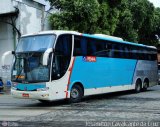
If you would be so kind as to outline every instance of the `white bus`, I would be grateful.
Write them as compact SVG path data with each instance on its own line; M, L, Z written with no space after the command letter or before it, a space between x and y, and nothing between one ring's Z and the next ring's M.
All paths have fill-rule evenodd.
M11 94L15 97L19 98L36 99L42 102L57 100L62 99L69 99L73 102L78 102L85 96L105 93L112 92L130 90L134 90L139 93L142 90L147 90L148 87L152 86L157 85L158 78L157 71L157 49L154 47L135 43L127 42L122 39L115 37L100 35L82 34L77 32L71 31L66 31L56 30L54 31L50 31L40 32L36 34L31 34L22 36L17 46L16 50L11 53L14 55L14 58L11 76L12 83ZM6 55L12 52L8 52L3 55L3 62Z

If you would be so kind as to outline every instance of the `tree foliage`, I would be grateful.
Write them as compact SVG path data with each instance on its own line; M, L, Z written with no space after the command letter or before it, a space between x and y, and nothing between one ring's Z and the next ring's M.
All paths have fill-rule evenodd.
M52 6L53 6L58 10L57 12L52 14L50 18L50 20L53 29L73 30L85 33L99 33L117 36L121 37L125 40L129 41L138 42L151 45L156 45L158 41L157 42L157 37L160 36L160 8L155 8L152 3L151 3L147 0L49 0ZM157 35L159 36L154 36Z
M72 30L76 30L82 32L92 33L95 32L97 24L97 21L100 16L99 9L98 11L99 5L97 1L98 0L86 0L88 1L82 0L59 0L59 2L54 1L53 0L53 4L55 2L55 6L59 11L59 13L54 13L50 18L51 24L52 22L52 27L55 29L61 29Z

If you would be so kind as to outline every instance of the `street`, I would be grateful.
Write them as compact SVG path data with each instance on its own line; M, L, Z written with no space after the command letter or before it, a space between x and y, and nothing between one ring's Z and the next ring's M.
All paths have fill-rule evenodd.
M12 98L9 94L0 93L0 126L6 126L4 125L13 126L58 126L67 126L65 127L74 126L92 126L94 125L88 122L93 121L98 121L96 122L108 121L153 121L160 122L160 86L154 86L156 87L149 88L147 92L143 92L136 94L132 91L113 93L93 96L87 97L82 100L82 102L78 103L71 104L66 101L55 101L49 104L43 104L36 100L29 100ZM159 126L158 123L151 123L150 126Z

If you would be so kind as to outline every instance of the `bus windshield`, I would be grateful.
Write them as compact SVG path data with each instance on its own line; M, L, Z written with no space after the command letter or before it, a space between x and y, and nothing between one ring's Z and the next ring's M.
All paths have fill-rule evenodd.
M16 54L15 56L15 60L12 71L12 76L11 74L12 81L17 82L33 83L40 82L44 82L49 81L49 72L50 64L46 66L42 65L42 61L43 53L33 52L35 53L31 52L33 53L24 53Z
M42 52L46 51L46 49L53 47L54 39L55 41L55 36L53 35L37 35L35 36L31 36L23 37L21 38L19 43L18 44L16 51L17 52L29 52L33 51L35 52L39 51L37 52Z
M22 82L29 83L40 82L44 82L49 81L49 77L50 63L46 66L43 65L42 62L44 52L49 48L52 48L55 40L55 36L53 35L38 35L34 36L22 37L19 42L15 53L15 61L13 65L11 79L15 82ZM51 61L51 58L49 58L49 61Z

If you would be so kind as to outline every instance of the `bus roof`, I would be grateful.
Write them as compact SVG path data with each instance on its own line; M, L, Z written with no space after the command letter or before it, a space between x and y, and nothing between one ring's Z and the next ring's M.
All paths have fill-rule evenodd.
M127 44L137 46L149 48L154 49L158 49L154 46L150 46L142 44L135 43L131 42L125 41L123 39L116 37L112 36L106 37L108 36L104 37L106 36L99 36L98 34L94 35L95 34L91 35L93 34L82 34L82 36L87 37L98 39L111 41L117 43Z
M49 31L44 31L36 33L28 34L21 36L24 37L37 35L52 34L60 35L63 34L68 34L81 35L81 36L93 38L98 39L111 41L116 43L120 43L132 45L137 46L149 48L154 49L156 49L156 47L152 46L145 45L131 42L125 41L121 38L113 36L106 35L102 34L83 34L76 31L59 30L51 30Z
M27 34L21 36L24 37L37 35L52 34L60 35L63 34L72 34L81 35L81 33L74 31L58 30L52 30L48 31L43 31L35 33Z

